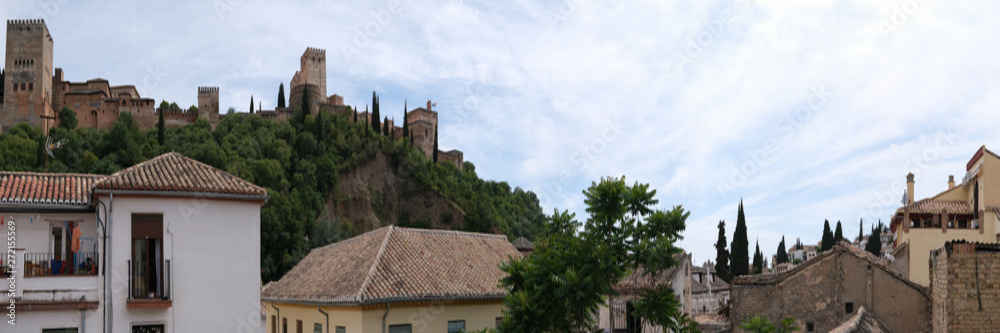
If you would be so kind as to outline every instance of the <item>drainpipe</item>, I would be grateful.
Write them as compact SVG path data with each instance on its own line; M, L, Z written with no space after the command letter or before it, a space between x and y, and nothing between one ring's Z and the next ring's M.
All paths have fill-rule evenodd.
M81 309L81 326L80 331L81 333L85 333L86 331L86 326L85 315L86 309Z
M326 317L326 332L329 333L329 314L321 309L321 306L317 305L317 310Z
M386 310L382 318L382 333L385 333L386 331L386 318L388 314L391 307L391 303L390 302L386 302Z
M272 302L270 305L276 312L275 322L272 324L276 327L278 327L278 321L282 319L280 315L280 309L277 308ZM265 321L265 326L266 326L266 322ZM266 331L266 327L265 328Z
M103 300L105 305L102 309L102 327L107 327L107 304L108 300L107 293L107 275L106 271L107 255L107 234L108 230L107 225L107 221L105 221L108 217L107 205L105 205L103 201L98 201L98 205L96 208L96 219L102 232L102 236L101 259L100 268L101 272L99 273L103 280L104 286ZM102 220L100 214L102 207L104 210L104 220Z
M111 297L106 296L113 291L108 289L110 275L113 275L113 270L109 270L105 276L105 296L107 301L105 305L107 314L106 320L107 324L104 330L108 333L113 333L113 302L114 298L112 294ZM113 193L109 193L109 201L107 219L108 219L107 224L108 223L106 239L110 240L111 238L113 216L112 218L113 210ZM110 251L106 248L108 259L108 263L113 263L113 251ZM131 292L129 289L125 292Z

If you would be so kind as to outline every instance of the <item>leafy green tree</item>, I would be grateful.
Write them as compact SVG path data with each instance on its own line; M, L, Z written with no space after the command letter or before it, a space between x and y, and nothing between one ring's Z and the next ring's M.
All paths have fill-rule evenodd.
M285 108L285 95L283 83L279 83L279 89L277 101L277 108Z
M842 226L840 221L838 219L835 230L834 235L835 244L841 242L843 239L844 241Z
M719 232L717 241L715 245L717 252L715 267L717 276L728 282L731 280L729 275L730 271L729 264L729 258L730 254L727 248L727 242L725 234L725 221L721 219L718 225Z
M865 250L871 253L877 257L881 257L881 251L882 247L881 240L881 230L882 228L880 220L877 226L869 236L868 241L866 245Z
M761 252L759 248L759 241L757 241L753 259L751 274L761 274L763 271L763 257Z
M775 264L780 264L788 262L788 257L786 249L785 240L783 235L782 238L779 244L776 255L776 260Z
M820 252L828 250L832 248L835 244L834 236L831 230L830 225L828 220L824 220L824 228L822 236L821 243Z
M605 178L584 190L586 210L590 217L582 227L573 214L556 211L550 218L547 225L548 238L538 242L534 252L524 258L512 258L501 267L509 275L501 280L501 285L508 291L501 328L504 332L589 332L596 329L593 315L608 296L615 294L615 287L630 271L649 276L654 281L670 267L677 264L672 256L682 251L674 245L679 240L689 214L678 205L669 211L652 210L658 201L647 184L626 185L624 178ZM639 317L653 325L670 326L683 321L680 317L679 304L670 286L665 284L644 289L635 304Z
M76 128L78 124L78 121L76 116L76 112L65 105L58 113L59 127L71 130Z
M749 245L747 235L747 230L742 200L740 200L738 211L737 224L734 233L733 240L730 247L730 277L731 279L742 275L750 274L750 264Z
M759 315L743 319L739 327L746 332L765 333L782 333L793 332L801 329L798 327L794 326L794 318L786 317L781 320L781 326L776 328L766 316Z

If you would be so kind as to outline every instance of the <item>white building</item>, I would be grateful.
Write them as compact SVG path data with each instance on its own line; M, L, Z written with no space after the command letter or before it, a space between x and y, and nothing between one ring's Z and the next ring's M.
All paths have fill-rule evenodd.
M13 172L0 173L0 212L5 233L13 230L15 259L13 263L4 260L4 266L13 268L15 325L10 325L8 316L0 326L2 332L235 332L260 330L260 207L268 199L265 190L241 179L176 153L168 153L109 176L77 174L52 174ZM2 293L0 300L5 305L12 303L8 293Z

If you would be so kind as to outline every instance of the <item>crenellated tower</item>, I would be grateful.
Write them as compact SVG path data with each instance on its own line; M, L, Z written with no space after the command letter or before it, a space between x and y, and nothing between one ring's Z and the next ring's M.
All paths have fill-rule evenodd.
M300 66L299 79L301 84L310 84L315 85L318 89L318 93L324 100L327 96L326 83L326 55L325 50L318 48L308 47L300 59Z
M205 118L214 124L218 122L219 116L219 87L204 87L198 86L198 109L199 117Z
M4 99L0 121L4 130L23 121L36 126L42 126L46 131L55 125L55 114L53 110L53 40L44 21L40 19L29 19L27 20L7 20L7 28L4 91Z

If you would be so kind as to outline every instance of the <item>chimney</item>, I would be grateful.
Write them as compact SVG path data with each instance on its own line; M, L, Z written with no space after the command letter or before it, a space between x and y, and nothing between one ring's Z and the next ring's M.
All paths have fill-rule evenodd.
M907 177L907 205L912 204L914 201L914 176L912 173L908 173Z
M428 100L426 105L426 109L427 111L431 111L432 109L432 104L431 100Z
M951 189L955 187L954 175L949 175L948 185L948 189Z

